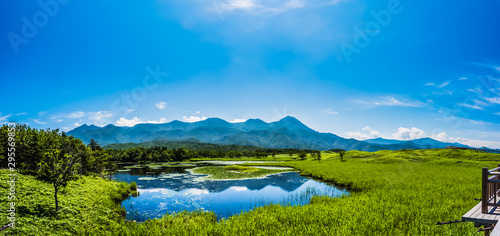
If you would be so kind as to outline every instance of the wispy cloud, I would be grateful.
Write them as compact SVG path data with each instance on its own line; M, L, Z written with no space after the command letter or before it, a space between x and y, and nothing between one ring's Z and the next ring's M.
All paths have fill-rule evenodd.
M498 72L500 72L500 66L496 64L490 63L489 64L485 63L475 62L471 62L472 64L487 68L494 70Z
M5 123L10 116L11 118L11 114L7 114L9 115L1 116L0 115L0 123ZM1 112L0 114L1 115Z
M446 81L448 82L444 82L441 84L430 83L424 84L427 86L433 86L439 88L443 88L449 85L451 81Z
M33 123L34 122L38 124L46 124L48 123L40 121L37 119L33 119Z
M165 109L167 105L167 103L165 102L158 102L160 103L156 103L155 106L156 107L159 109Z
M91 120L97 121L99 122L104 120L104 119L113 117L113 114L109 111L100 111L92 113L91 114L89 118Z
M464 77L462 77L457 80L468 80L468 78Z
M483 98L490 103L495 104L500 104L500 97L494 97L490 98Z
M410 107L421 107L425 104L419 101L402 101L395 98L391 96L386 96L388 97L384 97L380 100L376 101L373 102L374 105L379 106L391 106Z
M382 97L375 97L370 99L360 100L354 100L354 102L360 104L373 107L391 106L398 107L422 107L426 105L425 103L416 100L404 99L396 99L395 97L391 96L386 96Z
M478 110L482 110L482 108L476 104L473 105L464 103L458 103L459 106L465 107Z
M338 112L337 111L333 111L331 108L327 108L327 109L323 111L324 113L331 114L338 114Z
M72 119L76 119L81 118L87 115L85 112L79 111L75 111L77 112L73 112L67 115L66 114L66 118Z

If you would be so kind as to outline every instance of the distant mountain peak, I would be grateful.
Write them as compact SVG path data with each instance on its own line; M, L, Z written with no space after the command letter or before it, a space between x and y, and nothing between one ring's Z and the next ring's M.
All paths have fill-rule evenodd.
M292 116L289 116L289 115L285 117L280 120L281 121L293 122L297 122L302 124L298 119Z
M245 123L254 123L267 124L266 122L260 119L256 118L252 119L249 119L244 122Z
M226 125L230 124L230 123L220 118L212 117L213 118L208 118L202 121L199 121L199 124L200 123L216 125ZM194 122L197 123L198 123L198 122Z
M311 129L305 125L300 121L296 118L292 116L287 116L276 122L272 122L271 124L273 124L276 126L282 128L280 127L286 128L290 130L300 130L300 129L304 130L308 130L312 131L312 129Z

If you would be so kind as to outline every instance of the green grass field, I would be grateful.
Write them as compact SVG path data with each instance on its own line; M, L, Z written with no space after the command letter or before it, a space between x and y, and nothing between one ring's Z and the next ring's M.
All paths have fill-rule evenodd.
M31 176L21 176L18 180L19 184L18 193L18 228L14 231L8 228L7 232L16 233L20 235L109 235L483 235L476 231L472 223L461 223L439 226L434 224L438 221L457 220L478 202L473 199L480 197L481 167L493 167L500 163L500 155L458 150L404 150L400 151L381 151L372 153L355 151L351 151L346 154L346 162L340 161L338 154L324 152L322 161L313 160L309 157L303 161L296 160L268 164L294 167L300 170L303 175L309 176L349 188L351 192L350 196L338 198L314 197L309 205L301 206L285 206L274 205L266 206L217 222L214 213L186 212L140 223L125 222L110 196L119 191L118 183L87 177L72 183L60 196L60 203L62 210L58 213L54 213L53 190L50 185L40 182ZM1 171L0 219L6 219L6 172Z

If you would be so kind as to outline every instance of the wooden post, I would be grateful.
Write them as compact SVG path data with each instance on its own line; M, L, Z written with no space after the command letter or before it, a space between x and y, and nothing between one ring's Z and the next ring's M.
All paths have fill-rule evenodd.
M488 169L487 167L483 167L482 170L482 212L483 214L487 214L488 212L488 174Z

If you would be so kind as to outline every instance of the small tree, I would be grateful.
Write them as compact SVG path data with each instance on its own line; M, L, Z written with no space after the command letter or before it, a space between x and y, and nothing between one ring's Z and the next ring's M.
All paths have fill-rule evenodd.
M59 209L57 194L60 188L67 186L68 182L76 178L79 162L82 155L87 155L87 149L81 141L72 137L68 137L56 138L52 137L50 148L43 154L41 162L39 164L40 168L38 174L41 179L52 184L55 190L54 194L56 209L57 212Z
M301 160L305 160L307 156L308 155L304 152L300 152L302 153L298 153L300 154L298 155Z
M314 156L313 156L316 160L321 161L322 155L321 157L321 152L320 151L316 151L315 153L314 151Z
M344 156L346 152L344 151L340 151L339 154L341 161L343 162L347 161L344 159Z
M291 151L288 153L290 158L292 158L293 154L293 152Z
M118 168L114 161L108 159L104 162L105 172L109 178L109 180L112 180L112 176L117 172Z

